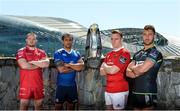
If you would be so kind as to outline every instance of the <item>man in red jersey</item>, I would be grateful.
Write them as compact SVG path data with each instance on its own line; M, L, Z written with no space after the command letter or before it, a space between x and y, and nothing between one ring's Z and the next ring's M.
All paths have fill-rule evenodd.
M107 82L105 91L105 95L106 109L110 110L115 109L124 109L126 105L129 92L128 82L126 81L125 77L126 69L128 65L130 62L130 52L122 46L123 37L121 32L117 30L114 30L113 32L112 30L111 41L113 47L113 51L112 51L108 53L107 54L104 61L101 66L100 70L100 74L106 76L106 80Z
M36 48L37 38L36 40L37 35L34 33L29 33L27 34L26 43L26 47L24 47L18 50L18 52L16 56L16 59L20 68L20 86L19 90L20 106L20 110L28 110L28 106L30 101L30 99L34 99L35 110L43 109L42 108L42 103L44 96L44 92L43 81L42 72L43 74L42 68L48 67L49 65L49 61L46 55L45 51L44 51L40 49Z

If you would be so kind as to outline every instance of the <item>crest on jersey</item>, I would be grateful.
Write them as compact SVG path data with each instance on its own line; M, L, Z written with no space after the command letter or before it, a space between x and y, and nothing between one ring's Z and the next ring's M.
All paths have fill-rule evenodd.
M119 61L121 64L125 64L127 59L125 57L121 56L119 60Z

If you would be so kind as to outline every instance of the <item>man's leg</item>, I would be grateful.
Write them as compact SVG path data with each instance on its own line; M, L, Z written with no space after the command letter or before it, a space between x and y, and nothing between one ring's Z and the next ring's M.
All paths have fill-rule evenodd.
M113 105L106 105L106 110L113 110Z
M147 107L140 109L143 110L153 110L154 108L152 105L151 107Z
M57 86L56 90L56 94L55 105L55 110L63 110L63 108L64 110L63 105L65 101L66 88L63 86Z
M36 110L42 110L43 99L37 99L39 100L34 100L35 111Z
M134 109L137 110L151 110L155 109L157 103L154 102L158 100L157 99L156 96L152 95L148 95L148 94L145 95L141 94L143 95L139 94L133 94L134 96L134 100L133 101L134 105Z
M112 93L111 96L113 105L113 109L117 110L124 109L126 108L127 102L129 91L124 92Z
M155 110L157 107L157 95L149 95L147 98L149 97L148 101L149 99L149 105L146 107L142 108L142 110Z
M37 88L35 88L33 89L34 99L34 104L35 110L42 110L43 108L43 103L44 93L44 89L41 87Z
M78 102L78 98L77 89L76 85L74 86L69 86L67 89L67 94L68 96L67 101L68 99L67 104L67 110L75 110L76 107L78 109L78 105L77 107L74 106L79 104L77 104Z
M113 110L112 97L111 99L110 93L106 92L105 93L105 98L106 110Z
M55 110L63 110L63 104L59 103L55 103Z
M71 103L67 102L67 110L74 110L74 105L71 101Z
M28 110L29 102L31 100L25 99L20 99L20 110Z

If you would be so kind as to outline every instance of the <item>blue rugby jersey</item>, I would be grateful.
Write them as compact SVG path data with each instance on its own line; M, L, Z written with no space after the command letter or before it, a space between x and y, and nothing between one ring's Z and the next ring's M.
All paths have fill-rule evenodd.
M78 61L81 57L80 53L77 51L72 49L70 50L72 51L68 52L63 48L58 50L54 53L54 62L62 61L66 63L77 63ZM73 72L66 73L62 73L58 72L57 79L57 85L66 86L72 86L76 85L75 79L76 75L76 71L71 71Z

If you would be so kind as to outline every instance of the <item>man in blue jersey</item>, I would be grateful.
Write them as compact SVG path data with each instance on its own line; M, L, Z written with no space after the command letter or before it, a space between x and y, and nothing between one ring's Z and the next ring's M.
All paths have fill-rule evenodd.
M77 71L81 71L84 65L84 63L79 52L75 50L72 49L73 37L71 34L67 33L65 34L63 34L61 39L62 39L64 47L58 50L54 53L54 61L58 71L57 80L56 98L55 103L55 109L63 109L63 103L66 102L67 102L67 108L68 110L72 110L74 106L75 103L77 103L78 99L76 81L75 82L76 73Z
M134 109L141 110L150 110L155 109L155 108L157 104L157 85L156 80L159 69L163 61L163 57L161 53L156 48L154 44L155 34L155 30L154 26L150 25L146 25L144 28L143 35L144 48L134 54L132 61L128 66L128 67L126 71L126 75L131 78L133 78L132 97L132 104L134 108Z

